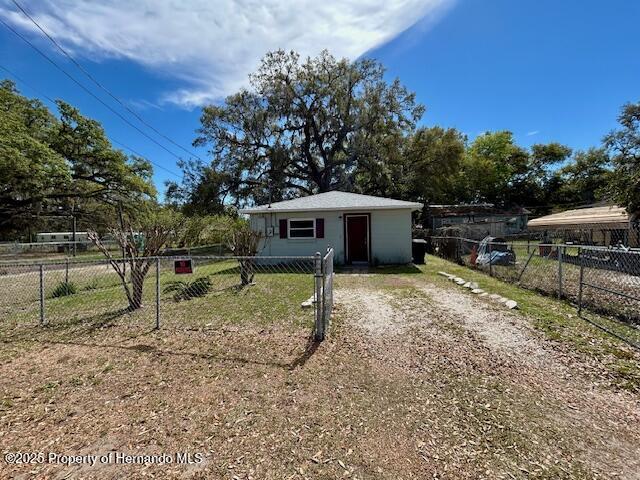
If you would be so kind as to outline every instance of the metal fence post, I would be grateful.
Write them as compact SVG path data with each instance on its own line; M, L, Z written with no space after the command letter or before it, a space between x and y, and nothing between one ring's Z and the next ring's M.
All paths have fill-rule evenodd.
M69 259L67 256L65 263L65 283L68 284L69 282Z
M158 329L160 328L160 258L156 256L156 319L155 328Z
M560 245L558 248L558 297L560 300L563 296L563 262L564 246Z
M322 284L323 280L322 269L322 256L318 251L315 255L314 264L315 294L315 333L314 337L316 341L320 341L324 340L325 333L324 330L323 312L322 291Z
M44 288L45 290L44 277L44 265L40 264L39 267L39 272L40 306L40 326L44 326L46 322L45 313L45 295Z
M490 242L488 242L488 254L489 268L489 272L490 276L493 276L492 259L492 243Z
M578 256L580 263L579 281L578 302L578 315L581 316L582 307L583 289L584 267L584 261L582 253L582 248L578 248Z

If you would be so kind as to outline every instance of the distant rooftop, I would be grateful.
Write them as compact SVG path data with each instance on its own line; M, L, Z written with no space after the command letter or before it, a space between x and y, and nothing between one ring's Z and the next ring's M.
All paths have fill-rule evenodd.
M430 204L425 208L434 216L464 216L472 214L512 215L526 215L532 213L525 208L518 207L507 209L496 208L494 204L490 203L474 203L472 204Z
M340 210L342 211L365 210L402 209L420 210L423 204L387 198L339 191L332 191L314 195L242 209L239 213L250 214L254 213L287 212Z
M37 235L73 235L73 232L38 232ZM85 232L77 231L74 233L77 235L85 235L89 232Z

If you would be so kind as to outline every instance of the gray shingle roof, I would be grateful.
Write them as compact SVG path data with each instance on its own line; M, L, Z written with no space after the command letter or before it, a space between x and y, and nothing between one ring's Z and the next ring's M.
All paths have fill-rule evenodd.
M422 204L381 197L337 191L328 192L274 203L267 205L262 205L240 210L240 213L250 214L254 213L277 212L321 211L334 210L369 210L392 209L406 209L417 210L422 208Z

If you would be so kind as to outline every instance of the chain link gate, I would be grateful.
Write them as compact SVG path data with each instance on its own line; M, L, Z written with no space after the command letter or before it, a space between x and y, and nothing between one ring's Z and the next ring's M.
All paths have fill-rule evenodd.
M318 252L315 257L315 273L314 275L316 283L315 298L315 313L316 317L314 339L317 341L323 341L330 326L331 315L333 306L333 281L334 273L333 269L334 259L334 249L329 247L326 254L323 256Z

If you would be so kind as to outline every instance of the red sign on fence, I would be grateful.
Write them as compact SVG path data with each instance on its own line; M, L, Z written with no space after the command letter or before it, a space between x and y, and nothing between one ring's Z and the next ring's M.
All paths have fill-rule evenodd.
M174 274L193 274L192 259L185 259L183 260L174 260Z

